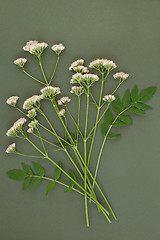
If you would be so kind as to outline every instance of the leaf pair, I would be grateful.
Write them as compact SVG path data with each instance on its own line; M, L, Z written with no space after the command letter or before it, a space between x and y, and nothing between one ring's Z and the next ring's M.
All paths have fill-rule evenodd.
M76 181L77 183L77 180L75 174L73 172L69 172L71 178L70 181L70 185L72 185L68 187L64 192L70 192L73 188L75 184Z

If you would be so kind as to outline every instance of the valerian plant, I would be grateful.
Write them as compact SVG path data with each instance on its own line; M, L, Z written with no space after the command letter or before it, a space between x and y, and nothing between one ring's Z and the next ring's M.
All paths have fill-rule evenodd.
M18 169L14 169L7 172L8 177L15 180L23 180L23 190L27 188L31 189L37 186L43 179L49 182L46 188L46 196L53 189L56 184L64 187L66 192L75 191L84 197L85 214L87 227L89 226L88 206L88 202L94 203L97 207L98 211L103 214L110 224L112 215L114 220L118 220L107 198L96 180L103 149L107 140L120 138L121 134L112 134L112 128L119 129L119 127L130 125L132 124L131 113L144 115L146 110L150 110L152 108L145 103L154 95L157 87L147 87L139 92L136 84L132 90L128 89L126 90L122 99L117 95L117 91L130 75L122 72L115 73L113 77L117 83L116 88L108 94L104 95L104 83L112 71L117 67L114 62L106 59L98 59L91 62L88 67L84 66L84 59L79 59L73 62L69 68L73 73L70 83L75 84L71 89L71 93L76 95L78 108L77 111L77 118L76 120L67 106L71 100L69 96L58 97L62 90L56 86L51 86L55 75L61 53L64 49L63 44L52 45L51 49L57 54L57 60L53 72L50 79L47 78L42 64L42 55L48 44L43 42L33 41L29 41L23 48L23 50L33 55L40 67L42 74L43 80L40 80L26 71L25 66L27 58L19 58L13 62L29 77L43 85L39 95L34 95L24 101L23 109L17 105L19 96L12 96L6 102L24 115L24 116L16 121L13 125L7 132L7 136L16 138L28 142L39 154L34 156L18 151L15 143L10 144L5 152L10 153L17 154L23 157L29 157L33 159L49 160L55 166L52 177L46 176L44 168L38 163L33 161L31 166L22 162L22 170ZM46 100L52 106L64 130L64 135L60 135L46 114L41 103ZM94 158L93 153L93 148L98 126L101 122L101 132L103 136L103 141L98 156L94 173L90 169L90 161ZM50 145L57 150L64 151L68 160L71 162L74 168L74 172L68 170L64 168L62 163L52 158L47 146ZM94 104L96 111L94 126L89 130L88 122L89 114L93 114L89 111L90 101ZM75 132L71 133L67 123L68 116L75 126ZM103 206L98 199L94 188L96 187L107 206ZM80 129L81 111L85 112L84 129ZM100 84L99 98L97 100L94 95L94 87ZM54 141L50 141L44 136L44 130L52 136ZM86 99L85 109L81 110L81 101L82 97ZM62 173L66 178L66 182L61 180ZM80 150L79 145L83 144L83 154ZM92 68L97 74L91 72ZM40 146L36 144L39 139ZM44 123L40 119L44 118ZM82 181L78 181L78 176Z

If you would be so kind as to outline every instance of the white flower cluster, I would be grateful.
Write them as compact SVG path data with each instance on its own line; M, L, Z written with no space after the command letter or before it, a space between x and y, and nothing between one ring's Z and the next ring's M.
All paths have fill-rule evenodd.
M93 74L86 74L82 75L82 80L80 81L84 82L89 86L91 86L94 82L99 80L99 77L97 75Z
M52 46L51 48L58 56L64 49L64 45L62 44L56 44Z
M72 80L71 78L70 83L74 84L75 83L80 83L82 79L82 74L81 73L77 73L73 75L72 76Z
M74 86L72 87L70 92L78 96L82 95L84 92L84 88L80 86Z
M29 128L33 129L35 129L33 128L38 129L38 122L39 121L36 120L32 121L28 124Z
M8 98L6 102L8 104L15 107L19 98L18 96L13 96L9 98Z
M105 59L99 59L92 61L89 65L89 67L97 70L105 70L103 69L110 71L116 68L117 67L116 65L113 61Z
M123 72L119 72L113 75L114 79L125 81L123 80L126 80L129 76L130 75Z
M58 114L60 114L58 115L63 117L65 114L65 109L61 109Z
M23 109L29 110L33 108L34 106L38 106L39 105L41 100L43 96L41 95L33 95L33 96L25 100L24 104L23 105Z
M30 111L29 109L27 116L32 119L34 119L35 118L37 114L35 110L36 109L31 109Z
M46 86L48 87L44 87L44 88L40 90L43 96L43 98L52 98L61 93L61 91L59 87Z
M73 70L78 73L83 73L81 74L89 73L89 69L88 71L87 67L79 65L79 66L74 67L74 69Z
M84 60L83 59L79 59L75 61L70 65L69 70L74 70L74 68L81 65L81 67L84 63Z
M34 128L30 127L32 128L28 128L27 132L30 133L34 133Z
M111 102L115 100L117 98L113 95L106 95L103 97L103 101L106 101Z
M15 153L16 151L16 145L17 144L13 143L9 145L5 152L8 153Z
M62 97L59 101L58 99L58 105L62 105L70 102L71 100L67 95L66 97Z
M36 56L39 58L45 49L47 48L48 44L44 42L38 43L38 41L31 41L27 42L25 46L23 48L24 51L27 51Z
M19 58L15 60L14 63L15 64L21 68L23 68L25 64L27 61L27 59L25 58Z
M17 120L13 125L7 132L6 135L12 137L16 137L18 133L22 132L22 129L26 121L26 119L25 118L21 118Z

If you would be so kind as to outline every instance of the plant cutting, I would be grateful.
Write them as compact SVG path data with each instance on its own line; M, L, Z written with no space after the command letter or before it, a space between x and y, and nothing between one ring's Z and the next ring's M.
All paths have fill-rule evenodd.
M73 74L70 81L72 85L69 97L61 94L61 88L54 83L56 80L55 75L58 65L60 57L64 48L64 44L55 44L50 49L56 54L57 58L52 75L48 78L42 62L43 55L48 45L47 43L35 41L29 41L23 48L26 53L31 54L38 65L43 76L40 80L26 70L27 58L19 58L13 62L31 79L42 85L39 92L25 100L21 108L18 103L19 96L13 96L7 99L7 103L21 113L22 117L17 120L7 131L7 136L29 144L38 154L33 155L20 151L15 142L11 143L6 150L6 152L35 160L30 163L22 162L22 169L12 169L7 172L8 177L14 180L23 180L23 190L28 188L33 189L44 180L48 182L46 188L46 196L49 192L54 190L55 185L63 186L65 194L73 191L81 195L84 199L84 204L86 224L89 228L89 203L93 203L101 214L103 214L109 223L113 220L117 220L117 217L106 195L97 181L97 176L104 147L107 141L118 139L121 135L118 131L122 131L125 126L132 125L132 114L145 115L146 111L152 109L146 102L155 94L156 87L152 86L139 91L137 86L135 85L132 90L127 89L121 99L117 93L119 88L124 86L130 74L122 72L113 73L117 66L113 61L106 59L97 59L91 62L88 67L84 65L84 59L78 59L70 65L69 69ZM97 157L93 152L97 131L102 131L103 140ZM54 114L56 114L56 121L60 121L61 127L60 131L54 126L55 116L53 120L46 112L46 108L42 105L45 103L51 106ZM104 89L105 82L112 73L114 82L116 80L116 87L110 92L105 92ZM49 161L53 166L53 172L52 176L46 176L42 161ZM59 161L58 152L63 151L65 155L65 161L69 161L73 167L72 171L64 167L63 161ZM77 106L76 118L69 106L72 98ZM96 165L94 171L90 167L90 162L96 157ZM94 89L99 87L99 95L96 99ZM95 119L93 126L88 122L90 117ZM96 115L90 110L94 105ZM98 190L101 200L96 196ZM72 123L72 132L68 123L69 123ZM81 116L85 111L85 118ZM83 99L86 103L81 105ZM101 204L102 199L105 204ZM113 134L112 130L117 133ZM50 134L50 139L47 138Z

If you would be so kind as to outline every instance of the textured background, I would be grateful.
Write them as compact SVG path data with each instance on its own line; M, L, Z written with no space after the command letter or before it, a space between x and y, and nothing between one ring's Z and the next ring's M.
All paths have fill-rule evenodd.
M20 104L25 99L40 91L40 86L27 77L13 64L13 60L19 57L27 56L29 62L27 66L28 71L33 71L36 76L40 74L35 62L31 61L31 57L22 51L22 46L29 40L47 41L50 45L62 41L66 48L62 55L56 76L55 85L60 86L66 94L70 89L69 81L71 76L68 67L72 61L78 58L85 58L87 64L94 59L100 57L111 59L117 63L118 69L129 73L130 77L120 92L123 93L127 87L131 88L137 83L140 89L152 85L160 86L159 78L160 33L159 29L160 15L160 0L137 0L131 1L125 0L117 1L101 0L97 1L79 0L31 0L26 1L18 0L6 0L1 2L0 17L1 27L0 50L1 94L1 114L0 189L1 194L0 201L0 238L4 240L63 239L81 239L142 240L159 239L160 235L159 221L160 209L159 171L160 167L159 153L159 117L159 87L154 98L148 102L154 109L148 112L146 116L133 116L134 125L121 129L122 135L121 139L108 142L104 151L98 179L104 191L108 193L112 205L118 216L118 221L109 225L102 215L98 213L94 205L89 206L90 222L91 226L88 230L85 225L84 200L75 193L64 194L62 187L57 187L45 198L45 182L41 184L31 191L27 190L22 193L22 182L16 182L7 178L5 172L13 168L20 168L21 157L4 154L7 145L13 141L5 136L7 130L20 115L4 103L10 95L17 95L21 97ZM55 55L48 49L44 55L44 64L48 77L51 72L56 59ZM28 145L20 144L24 151L33 151ZM66 167L65 157L61 152L60 157ZM94 150L97 154L99 145L97 141ZM49 168L50 164L45 161L42 165ZM69 106L76 109L76 101ZM106 86L106 93L110 92L111 88ZM100 143L102 140L100 133L97 134ZM52 168L46 172L51 176ZM112 86L114 84L113 80L109 80ZM22 160L30 163L29 159Z

